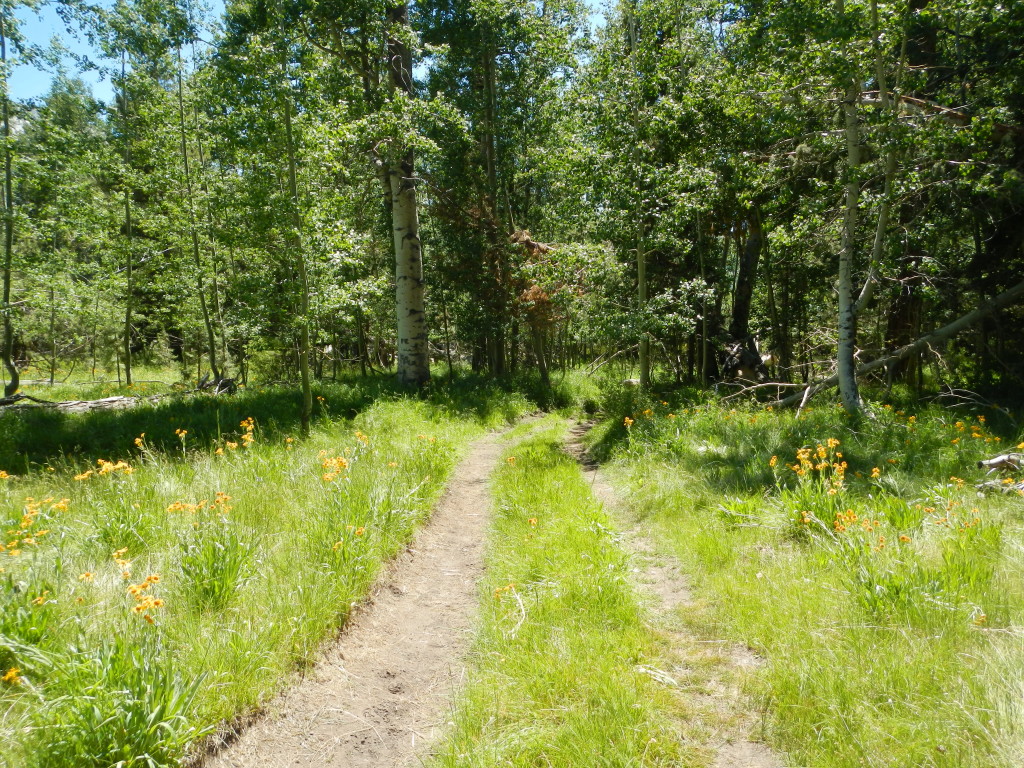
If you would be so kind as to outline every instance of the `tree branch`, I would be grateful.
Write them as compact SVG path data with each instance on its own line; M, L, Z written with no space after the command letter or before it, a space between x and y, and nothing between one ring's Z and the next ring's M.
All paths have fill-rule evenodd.
M940 328L898 349L891 354L858 366L856 376L862 376L906 359L930 346L944 341L996 311L1013 303L1024 294L1024 281L1021 281L983 305ZM837 374L808 385L809 397L824 389L832 388L837 385L839 378ZM805 393L798 393L769 403L774 407L786 407L796 404L804 397Z

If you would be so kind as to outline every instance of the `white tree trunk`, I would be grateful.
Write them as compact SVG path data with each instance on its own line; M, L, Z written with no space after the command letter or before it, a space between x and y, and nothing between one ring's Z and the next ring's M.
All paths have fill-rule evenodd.
M397 356L397 377L402 384L421 385L430 379L424 302L424 286L416 193L413 176L414 170L414 154L409 151L400 165L392 165L389 169L396 264Z
M390 192L396 263L397 361L397 376L400 383L419 386L427 382L430 378L422 260L415 181L415 157L412 148L406 148L399 163L390 163L387 170ZM412 77L412 55L403 38L409 27L407 3L400 2L388 8L388 23L393 26L387 42L388 63L393 93L402 92L411 97L414 93Z
M645 227L641 222L637 248L638 300L642 312L646 309L648 300L648 289L646 273L646 255L644 248ZM650 389L651 379L650 337L647 331L643 330L641 337L639 349L640 387L645 390Z
M1024 295L1024 280L993 298L987 300L974 310L887 355L864 364L855 372L861 376L907 359L928 349L933 349L961 331L998 310L1014 303ZM785 407L796 404L825 389L833 387L840 383L839 376L836 375L808 384L805 390L770 403L774 407Z
M5 15L0 15L0 82L2 93L2 107L4 150L4 175L3 198L4 228L4 252L2 300L0 304L0 312L3 316L2 348L0 348L0 356L9 378L4 388L4 396L9 397L16 393L20 385L20 376L13 359L13 328L11 298L12 260L14 233L14 204L12 178L12 163L10 111L7 77L7 56L6 51L7 29L7 19Z

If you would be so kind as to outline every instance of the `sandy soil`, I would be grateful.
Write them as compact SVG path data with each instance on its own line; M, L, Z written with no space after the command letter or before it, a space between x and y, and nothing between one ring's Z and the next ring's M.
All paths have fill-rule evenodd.
M474 442L429 521L380 582L371 600L354 616L348 628L311 673L267 707L269 713L204 762L207 768L277 768L291 765L346 768L416 766L447 723L451 703L464 675L463 659L470 643L478 599L476 584L483 571L484 551L490 503L488 478L502 450L496 435Z
M566 449L578 459L597 499L614 514L623 531L623 543L632 554L639 586L648 596L658 624L670 637L678 668L669 670L667 680L674 682L693 677L692 670L701 669L699 680L700 702L689 701L702 713L712 737L706 747L712 751L714 768L782 768L784 762L764 745L752 739L759 717L738 685L744 671L759 666L762 661L749 649L728 643L703 642L686 630L677 615L693 601L686 577L677 562L657 551L649 532L628 515L615 489L607 481L597 465L587 455L581 440L591 424L578 424L570 431ZM681 695L696 698L688 685L680 689Z

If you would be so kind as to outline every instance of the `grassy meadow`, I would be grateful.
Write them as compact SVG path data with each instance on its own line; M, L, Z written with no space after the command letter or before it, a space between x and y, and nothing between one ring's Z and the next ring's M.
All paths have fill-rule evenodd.
M590 436L593 451L612 459L615 477L666 552L680 559L694 583L699 608L684 617L699 634L745 643L765 659L765 666L751 677L750 689L766 712L765 737L796 766L934 766L991 768L1024 764L1024 697L1024 501L1018 493L979 492L977 461L1017 447L1021 428L1001 409L952 410L933 405L872 404L872 417L855 419L821 397L801 413L687 399L643 399L621 391L609 395L608 418Z
M173 397L125 411L65 415L42 409L0 415L0 764L6 768L176 766L215 728L258 707L308 664L432 507L469 440L539 407L561 412L514 428L494 479L494 512L480 618L466 686L454 704L453 725L431 759L434 766L706 765L711 758L707 737L679 693L654 674L671 654L635 588L628 551L573 460L561 450L568 415L601 414L587 441L662 550L682 563L695 603L678 617L699 639L744 643L765 660L744 683L763 716L762 736L791 766L988 768L1024 765L1024 497L977 489L977 461L1017 447L1024 436L1012 413L992 406L952 409L905 399L872 403L870 416L854 419L823 397L799 413L717 400L688 389L654 397L576 372L546 390L530 379L499 385L467 375L410 399L385 378L350 378L316 389L313 435L298 437L298 395L287 387L252 388L231 397Z
M231 398L196 397L123 411L68 415L39 411L1 416L4 449L0 480L0 679L0 765L26 767L176 765L196 741L218 724L258 706L315 657L317 649L367 591L382 563L400 548L429 511L470 438L536 407L521 394L490 386L437 387L426 400L414 400L387 393L388 384L372 379L320 389L316 427L308 440L298 438L296 394L280 389L250 391Z
M661 640L648 624L646 612L631 581L630 560L619 542L611 520L592 493L575 460L561 449L566 427L563 419L542 424L524 441L509 448L494 478L495 507L485 579L481 583L481 625L475 643L467 688L462 691L453 717L454 726L431 764L437 766L665 766L690 764L691 757L679 736L680 705L668 688L650 676L660 663Z

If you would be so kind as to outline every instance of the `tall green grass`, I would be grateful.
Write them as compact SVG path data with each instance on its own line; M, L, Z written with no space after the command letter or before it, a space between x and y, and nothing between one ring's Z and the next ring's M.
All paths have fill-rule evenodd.
M320 420L310 439L301 440L283 427L262 428L279 414L243 411L258 401L244 396L216 406L256 418L219 423L217 437L185 420L166 423L161 441L127 431L136 414L121 414L127 422L96 440L109 447L114 434L128 442L115 452L51 459L45 465L0 478L0 525L6 533L0 558L0 734L0 765L25 767L175 765L200 735L271 697L294 670L313 662L321 642L342 624L386 560L400 548L433 505L469 438L532 407L523 397L498 390L483 391L472 412L459 411L460 392L448 390L432 402L388 397L363 408L353 421Z
M649 675L659 662L659 648L630 580L629 560L617 542L611 522L591 493L576 463L559 448L565 428L563 421L510 448L494 479L495 517L490 537L487 573L481 585L482 627L474 648L470 678L454 718L454 728L433 762L445 766L649 766L685 764L687 753L677 734L677 703L669 690Z
M817 406L799 415L741 406L648 400L632 402L592 436L594 443L616 458L617 477L664 544L688 569L705 610L687 618L698 632L744 642L766 658L754 688L767 712L767 730L773 744L789 755L790 765L980 768L1024 763L1021 692L1024 682L1024 531L1024 501L1018 495L978 494L976 460L1014 447L1020 440L1006 414L873 405L873 417L854 419L837 406Z
M301 395L296 386L273 385L244 388L232 396L174 393L154 402L145 401L127 410L100 410L83 413L71 413L43 407L0 410L0 469L21 474L54 462L89 463L99 456L124 460L137 453L132 440L145 432L147 444L154 450L175 451L181 447L176 431L187 430L189 448L213 447L223 434L236 431L239 421L257 414L263 434L275 438L297 433L300 424ZM498 424L541 405L534 397L548 391L531 385L532 379L498 382L467 373L452 380L437 378L426 391L415 395L455 418L473 418L481 423ZM338 419L351 419L376 401L408 397L414 394L399 386L393 376L383 374L366 377L351 375L336 382L317 382L313 388L313 420L327 422ZM75 391L80 398L100 393L86 387ZM563 384L563 401L572 402L573 391ZM127 394L144 394L141 384Z

